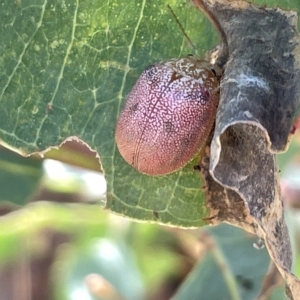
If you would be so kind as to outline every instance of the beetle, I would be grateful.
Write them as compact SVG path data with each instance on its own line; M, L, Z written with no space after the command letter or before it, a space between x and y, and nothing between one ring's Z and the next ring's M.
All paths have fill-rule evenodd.
M194 56L189 56L184 58L172 59L149 66L142 73L129 94L118 118L116 127L115 136L117 146L121 155L129 164L142 173L153 176L169 174L184 166L198 154L205 144L213 125L219 100L219 78L211 64Z

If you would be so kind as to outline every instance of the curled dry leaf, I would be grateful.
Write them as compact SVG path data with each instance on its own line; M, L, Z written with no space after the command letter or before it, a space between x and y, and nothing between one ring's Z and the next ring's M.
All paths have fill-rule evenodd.
M299 101L300 83L300 40L297 28L297 13L290 11L286 11L276 8L259 8L243 1L209 0L195 1L195 5L206 10L219 27L223 37L223 52L220 57L228 56L220 90L220 103L217 115L215 130L207 156L203 160L203 173L207 183L207 203L211 210L209 220L214 224L224 221L256 233L264 239L269 253L286 282L288 294L291 299L299 299L300 291L300 282L291 272L291 250L288 233L283 214L283 205L280 191L275 153L286 150L295 111Z

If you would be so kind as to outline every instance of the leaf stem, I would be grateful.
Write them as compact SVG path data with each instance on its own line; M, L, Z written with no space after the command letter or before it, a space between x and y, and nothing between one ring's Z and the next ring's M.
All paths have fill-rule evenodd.
M203 231L201 234L201 238L205 243L209 251L210 251L214 258L223 276L232 300L241 300L241 298L238 289L237 283L235 279L234 275L231 270L224 254L221 250L216 244L216 243L211 235L207 232Z

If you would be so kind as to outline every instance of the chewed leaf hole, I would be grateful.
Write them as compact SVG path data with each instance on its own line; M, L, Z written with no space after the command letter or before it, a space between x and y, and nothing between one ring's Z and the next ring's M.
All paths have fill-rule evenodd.
M85 203L99 203L104 206L106 202L106 181L103 174L99 160L98 154L87 145L87 144L75 137L66 140L58 147L49 149L43 154L44 158L43 166L45 174L44 177L44 183L41 188L34 196L34 201L51 199L58 202Z

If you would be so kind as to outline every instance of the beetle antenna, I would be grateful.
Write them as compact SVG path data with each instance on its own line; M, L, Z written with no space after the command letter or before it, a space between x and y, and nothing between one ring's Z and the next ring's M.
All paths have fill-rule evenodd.
M169 4L167 4L167 8L168 8L172 15L179 27L186 39L189 45L194 49L195 53L197 53L197 50L195 46L185 31L183 27L173 10Z

